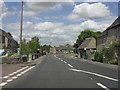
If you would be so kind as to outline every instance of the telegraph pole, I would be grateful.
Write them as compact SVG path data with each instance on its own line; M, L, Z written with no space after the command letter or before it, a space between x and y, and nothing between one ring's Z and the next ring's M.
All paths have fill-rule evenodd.
M21 11L20 24L20 40L19 53L19 60L22 60L22 54L21 56L22 52L21 54L22 44L22 33L23 21L23 0L22 2L21 7Z

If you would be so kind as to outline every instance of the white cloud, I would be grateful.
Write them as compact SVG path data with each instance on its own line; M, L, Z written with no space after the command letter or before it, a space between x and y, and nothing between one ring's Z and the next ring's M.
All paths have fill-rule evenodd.
M83 4L75 5L75 6L72 12L68 17L69 20L76 21L90 19L98 19L107 17L111 15L111 14L107 6L102 3L93 3L95 4L81 3Z
M38 2L31 2L31 0L27 0L26 5L24 11L24 16L34 16L42 12L45 12L51 10L57 10L61 9L63 5L74 5L74 1L73 3L72 0L70 1L72 2L56 2L58 1L54 2L46 2L43 0L42 0Z
M44 44L50 44L51 41L52 43L52 45L56 45L58 46L60 44L68 44L66 43L72 44L76 41L77 37L80 33L82 31L88 29L94 31L102 31L106 29L116 18L117 17L114 17L110 19L105 21L97 22L93 20L87 20L79 24L77 24L65 25L64 23L54 22L44 22L40 23L24 22L23 25L24 25L23 28L23 38L26 38L28 42L28 40L32 39L31 38L35 36L39 37L43 37L40 39L42 39L41 43ZM8 29L13 35L16 40L19 41L19 32L20 30L19 25L20 27L19 23L13 23L9 24L3 26Z
M5 17L7 16L7 9L8 9L3 1L4 0L0 0L0 6L1 10L0 8L0 13L1 17L0 15L0 20L1 20Z

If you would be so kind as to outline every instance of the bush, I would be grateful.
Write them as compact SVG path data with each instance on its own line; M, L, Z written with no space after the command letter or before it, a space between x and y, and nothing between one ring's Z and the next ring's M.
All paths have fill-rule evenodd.
M103 53L101 52L95 52L94 60L99 62L103 62Z
M12 53L8 53L8 57L12 56L14 54Z
M107 62L110 64L113 64L118 65L118 60L117 59L113 59Z
M19 55L15 53L16 54L14 54L9 57L14 58L19 58Z

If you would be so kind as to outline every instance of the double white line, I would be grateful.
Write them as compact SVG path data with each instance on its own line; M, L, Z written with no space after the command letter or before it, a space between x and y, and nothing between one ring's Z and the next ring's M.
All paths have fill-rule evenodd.
M12 77L4 82L0 83L0 87L1 87L5 85L9 82L13 81L14 79L16 79L21 76L23 74L30 70L36 66L31 66L31 67L27 66L23 68L16 71L16 72L14 72L8 75L9 75L2 78L5 78L6 79L9 78L10 76L13 76L13 77ZM21 72L22 70L24 70L23 72ZM17 74L16 76L13 76L14 75ZM26 69L27 67L28 69ZM26 69L25 71L24 69ZM20 71L21 73L19 73ZM19 74L17 74L18 72ZM29 68L28 67L29 67Z

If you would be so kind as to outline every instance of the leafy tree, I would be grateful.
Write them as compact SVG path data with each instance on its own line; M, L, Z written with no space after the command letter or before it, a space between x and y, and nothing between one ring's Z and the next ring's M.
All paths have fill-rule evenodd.
M49 45L43 45L42 47L41 45L41 50L44 51L48 52L49 53L51 46Z
M28 42L28 48L30 53L36 53L37 51L40 47L39 42L39 38L38 37L34 37L31 39L32 40Z
M22 51L21 49L22 54L28 54L29 53L28 44L26 43L26 39L23 39L22 42Z

